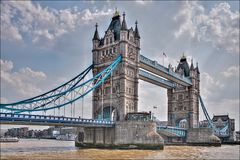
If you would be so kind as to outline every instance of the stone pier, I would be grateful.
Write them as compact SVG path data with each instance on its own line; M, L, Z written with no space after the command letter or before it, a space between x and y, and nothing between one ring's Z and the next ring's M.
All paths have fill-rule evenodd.
M115 149L113 148L122 149L163 149L164 147L164 142L162 138L156 131L156 123L151 121L123 121L121 122L116 122L115 127L108 128L100 127L96 127L78 128L78 135L76 139L75 144L77 147L88 148L108 148Z
M189 128L187 132L187 138L186 140L187 144L192 145L199 145L216 146L221 146L221 141L218 137L214 135L213 130L214 129L208 128Z

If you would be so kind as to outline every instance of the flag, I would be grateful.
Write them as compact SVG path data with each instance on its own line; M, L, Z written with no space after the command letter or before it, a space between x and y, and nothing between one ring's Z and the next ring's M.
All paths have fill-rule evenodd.
M165 53L163 51L163 56L167 57Z
M157 107L155 106L152 107L155 109L157 109Z

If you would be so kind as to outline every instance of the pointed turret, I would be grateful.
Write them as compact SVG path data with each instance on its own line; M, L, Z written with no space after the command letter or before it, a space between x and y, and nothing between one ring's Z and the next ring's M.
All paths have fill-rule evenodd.
M123 12L123 19L121 27L121 30L127 30L127 25L125 19L125 12Z
M195 70L196 70L199 75L200 73L198 66L198 63L197 61L196 66Z
M100 40L97 28L98 26L97 22L95 26L96 27L93 39L91 40Z
M136 20L135 25L134 37L140 39L140 37L137 25L138 24Z
M189 65L188 65L186 56L184 54L183 52L183 54L178 65L177 70L178 71L180 71L181 68L182 72L183 70L184 76L188 77L190 74Z
M191 59L191 63L190 70L194 70L193 61L193 59Z

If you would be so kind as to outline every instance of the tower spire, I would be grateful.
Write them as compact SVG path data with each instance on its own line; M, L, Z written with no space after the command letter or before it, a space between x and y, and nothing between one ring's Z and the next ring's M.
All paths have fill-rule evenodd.
M96 27L94 35L93 40L100 40L97 28L98 26L97 22L95 26Z
M135 38L139 38L140 40L140 37L137 25L138 23L136 20L135 25L135 29L134 34Z
M190 70L194 70L193 61L193 59L191 59L191 63Z
M122 23L121 30L127 30L127 25L125 19L125 12L123 12L123 19Z
M119 10L118 12L117 8L115 8L115 12L113 16L113 18L119 16Z
M197 61L196 66L195 70L196 70L199 75L200 73L198 66L198 63Z

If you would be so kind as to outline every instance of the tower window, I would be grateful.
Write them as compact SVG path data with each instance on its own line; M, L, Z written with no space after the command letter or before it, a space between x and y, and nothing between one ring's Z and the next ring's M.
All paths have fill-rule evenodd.
M179 94L178 97L179 100L182 100L183 99L183 95L181 94Z
M112 37L110 37L110 45L112 42Z

